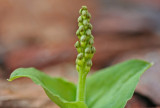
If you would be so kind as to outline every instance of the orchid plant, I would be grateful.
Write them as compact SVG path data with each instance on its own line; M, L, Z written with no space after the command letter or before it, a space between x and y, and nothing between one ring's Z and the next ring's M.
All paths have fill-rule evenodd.
M91 75L92 76L87 77L87 75L91 68L92 64L92 58L96 50L94 46L93 45L94 41L94 37L93 37L91 32L92 28L92 26L90 23L91 14L89 13L87 7L83 5L79 12L81 14L80 15L78 19L78 24L79 28L76 33L77 36L79 40L75 43L75 47L76 47L78 53L76 61L76 68L78 72L79 77L77 85L62 78L53 77L49 76L42 72L34 68L19 68L14 71L11 75L8 81L11 81L18 78L23 77L27 77L31 79L32 81L38 85L42 86L45 92L52 101L60 107L63 108L124 108L127 102L132 96L134 92L136 86L142 73L146 70L151 66L151 64L145 61L139 60L129 60L111 67L100 70Z

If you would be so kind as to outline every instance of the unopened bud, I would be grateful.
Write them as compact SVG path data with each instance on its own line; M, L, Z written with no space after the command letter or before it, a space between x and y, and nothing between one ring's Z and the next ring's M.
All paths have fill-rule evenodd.
M87 17L86 16L82 16L83 19L87 19Z
M80 33L81 36L85 34L85 31L81 32Z
M80 44L78 40L75 44L75 47L78 48L80 47Z
M92 38L89 40L89 44L92 45L93 45L94 41Z
M89 19L91 18L91 14L89 12L87 15Z
M87 20L83 20L83 24L86 25L88 24L88 21Z
M83 53L79 53L77 56L78 59L81 60L83 59Z
M82 6L82 8L80 9L87 10L87 6Z
M80 32L84 30L84 28L82 24L80 27L79 25L79 30Z
M85 48L84 47L86 46L86 42L82 42L81 40L81 47Z
M87 10L82 10L82 15L85 16L87 15Z
M87 66L86 65L85 70L86 74L88 74L89 70L90 72L91 67Z
M79 22L78 25L79 27L84 25L82 24L84 23Z
M83 50L81 48L77 48L78 53L79 53Z
M79 11L79 14L83 13L82 12L82 7Z
M80 31L78 29L76 32L77 37L80 33Z
M84 62L84 59L80 60L78 59L76 63L77 65L82 66L83 66Z
M92 62L90 58L87 62L87 66L91 67L92 66Z
M90 54L86 53L85 56L85 58L90 59L92 59L93 55L94 54L88 53Z
M89 28L86 32L87 35L91 35L91 30Z
M92 47L91 50L92 53L95 53L96 51L95 47Z
M81 41L84 42L86 41L86 36L84 34L81 38Z
M90 35L91 38L94 39L93 35Z
M80 16L79 15L78 22L81 22L82 21L82 17Z
M92 28L93 28L91 24L89 22L88 27L88 28L92 30Z
M85 49L85 53L89 54L90 52L91 54L91 49L92 48L88 47Z

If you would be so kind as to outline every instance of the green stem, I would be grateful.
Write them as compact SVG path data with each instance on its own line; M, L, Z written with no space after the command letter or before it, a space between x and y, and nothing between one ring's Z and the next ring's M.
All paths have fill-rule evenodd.
M79 72L79 80L78 78L79 82L78 80L77 94L77 101L83 101L84 102L85 101L85 97L86 85L86 74L85 76L84 72L80 71L82 72Z

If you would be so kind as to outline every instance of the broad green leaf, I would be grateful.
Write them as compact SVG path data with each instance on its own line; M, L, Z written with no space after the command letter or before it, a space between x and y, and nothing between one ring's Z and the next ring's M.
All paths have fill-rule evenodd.
M83 102L68 102L70 103L65 103L65 105L61 108L88 108L86 104Z
M31 79L32 79L32 81L38 85L42 86L49 98L53 101L58 105L63 108L69 108L70 105L70 108L77 108L73 106L79 105L79 106L84 104L78 102L74 102L76 97L76 87L73 83L66 81L61 78L53 78L34 68L18 68L20 69L16 69L11 75L9 81L11 81L17 78L23 77L27 77Z
M127 102L132 96L134 92L136 86L138 82L140 77L144 71L148 69L151 65L150 63L144 61L138 60L130 60L128 61L127 61L105 69L99 71L94 74L87 79L87 97L86 102L89 108L124 108L124 107Z

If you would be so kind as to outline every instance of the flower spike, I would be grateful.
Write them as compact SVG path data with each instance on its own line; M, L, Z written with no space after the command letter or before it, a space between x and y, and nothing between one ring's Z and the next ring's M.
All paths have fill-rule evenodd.
M82 7L79 12L80 14L80 15L78 19L78 25L79 27L76 33L76 34L78 38L80 40L75 43L75 46L77 50L78 54L76 62L77 71L80 72L80 71L85 73L87 74L89 72L92 65L92 60L91 60L95 52L95 47L93 45L94 41L94 37L93 37L91 32L92 28L92 24L91 26L90 21L91 16L86 6L82 6Z

